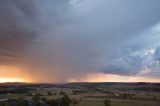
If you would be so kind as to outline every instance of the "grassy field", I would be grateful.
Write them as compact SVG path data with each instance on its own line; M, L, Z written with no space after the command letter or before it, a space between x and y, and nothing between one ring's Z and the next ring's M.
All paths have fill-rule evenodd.
M157 102L149 101L151 102L143 101L138 101L126 100L116 99L112 99L111 102L111 106L156 106ZM83 101L76 106L104 106L103 102L99 101Z
M131 90L125 90L128 89L133 89L130 85L129 87L127 86L126 88L121 86L114 86L108 90L108 88L104 88L102 89L106 92L102 92L101 90L91 90L87 88L83 87L64 88L56 87L51 87L45 88L41 87L29 92L30 93L24 94L6 94L0 95L0 99L13 99L21 97L28 98L32 98L32 94L36 94L37 93L41 94L41 98L46 98L49 100L56 99L60 97L60 92L64 92L68 94L72 99L74 98L78 100L79 103L76 106L105 106L104 103L104 101L106 98L111 100L111 106L160 106L160 105L157 104L160 103L160 92L152 92L146 91L148 92L142 91L139 92ZM127 94L132 95L131 97L127 98L122 98L124 97L119 95L124 95L122 94ZM48 95L48 93L49 92L53 95ZM76 105L71 104L71 106L74 106ZM80 91L86 91L84 92L78 92ZM74 91L77 91L75 94ZM120 88L119 90L117 89ZM123 87L123 91L122 89Z
M158 106L156 105L158 101L153 100L154 95L155 96L159 99L160 99L160 93L146 92L132 92L122 91L124 92L120 91L113 91L115 94L115 92L118 93L128 93L136 95L134 97L139 99L128 99L112 98L108 98L111 99L111 106ZM78 98L76 99L82 98L82 101L76 106L104 106L104 101L105 97L107 97L105 93L95 92L82 93L74 95L71 91L75 89L64 88L62 89L48 88L46 89L40 89L36 92L42 92L44 93L49 91L53 93L53 94L58 92L64 91L68 94L69 94L71 98ZM56 98L58 96L55 95L51 96L45 96L50 99L52 98Z

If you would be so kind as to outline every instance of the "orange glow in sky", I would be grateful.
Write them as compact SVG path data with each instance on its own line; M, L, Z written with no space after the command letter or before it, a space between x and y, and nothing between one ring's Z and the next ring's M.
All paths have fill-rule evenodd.
M13 66L0 66L0 82L30 82L30 79L29 81L25 75L27 75L17 67Z
M28 82L26 80L17 78L0 78L0 83L9 82Z
M155 79L143 77L137 76L125 76L115 75L109 74L99 73L95 73L93 74L89 74L86 78L82 79L77 79L79 80L75 79L73 79L67 80L70 82L160 82L160 79Z
M94 73L90 74L86 75L87 76L79 79L73 78L66 81L68 82L160 82L160 79L156 79L148 78L137 76L124 76L108 74L100 73ZM42 76L36 77L36 74L27 74L27 72L17 67L13 66L0 66L0 83L5 82L44 82L48 79L44 78L41 77L43 77L43 73ZM48 81L51 82L53 81Z

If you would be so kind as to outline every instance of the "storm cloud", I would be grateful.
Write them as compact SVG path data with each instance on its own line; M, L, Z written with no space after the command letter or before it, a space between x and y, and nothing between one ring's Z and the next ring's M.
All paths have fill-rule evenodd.
M86 0L36 0L32 1L24 0L5 0L0 2L0 64L10 65L13 64L22 68L22 71L26 71L34 75L33 78L36 81L42 81L51 82L53 81L64 82L70 79L74 79L82 77L90 73L99 72L110 74L133 76L139 75L156 78L160 77L159 67L160 55L159 51L160 28L158 23L160 22L160 2L157 0L136 0L132 1L126 0ZM151 70L144 73L147 70Z

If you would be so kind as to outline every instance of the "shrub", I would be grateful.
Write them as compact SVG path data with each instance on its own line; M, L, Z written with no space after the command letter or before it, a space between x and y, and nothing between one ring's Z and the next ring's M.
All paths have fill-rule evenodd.
M111 106L111 100L109 99L105 99L104 101L104 105L107 106Z

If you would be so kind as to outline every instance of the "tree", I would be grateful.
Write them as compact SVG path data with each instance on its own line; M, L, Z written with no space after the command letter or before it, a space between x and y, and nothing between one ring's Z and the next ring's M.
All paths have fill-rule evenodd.
M52 93L52 92L47 92L48 96L54 95Z
M41 98L39 94L37 93L36 95L32 97L32 100L36 102L40 101Z
M42 101L46 102L47 100L47 98L43 97L42 96L41 101Z
M78 100L74 98L73 97L72 102L74 106L78 105Z
M155 97L154 95L153 100L155 100L156 102L157 99L156 95Z
M49 102L49 106L60 106L58 104L58 100L52 99L54 100L49 100L48 104Z
M28 106L28 104L24 99L23 97L19 97L17 100L17 106Z
M33 106L40 106L40 98L41 100L40 94L37 93L36 95L32 97L33 102Z
M41 106L41 103L40 102L36 102L35 105L36 106Z
M61 98L61 102L62 106L70 106L70 105L72 101L70 97L66 94Z
M107 106L111 106L111 100L109 99L105 99L104 101L104 105Z
M66 93L65 92L61 92L58 94L62 95L66 95Z

